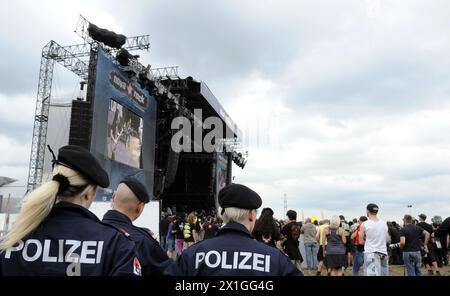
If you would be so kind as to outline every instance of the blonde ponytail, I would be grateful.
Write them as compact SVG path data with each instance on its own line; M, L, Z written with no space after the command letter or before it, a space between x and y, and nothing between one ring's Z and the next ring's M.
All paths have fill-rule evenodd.
M60 183L54 180L45 183L27 195L23 200L21 209L13 225L0 243L0 253L11 247L27 236L38 227L49 214L55 203L59 189ZM67 167L57 164L53 170L53 175L60 174L67 178L71 186L81 186L88 185L88 181L77 172ZM88 191L92 189L92 186L87 186L78 196L82 196Z

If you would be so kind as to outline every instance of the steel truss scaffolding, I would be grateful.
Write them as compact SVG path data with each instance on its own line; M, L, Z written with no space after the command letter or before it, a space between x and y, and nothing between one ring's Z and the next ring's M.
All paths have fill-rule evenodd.
M84 80L87 80L89 75L89 62L91 51L96 50L100 46L107 52L114 54L116 50L94 40L90 37L87 31L90 23L81 15L75 32L83 39L84 43L80 44L65 46L61 46L53 40L43 47L41 58L37 96L30 159L27 190L31 191L41 184L42 180L49 114L51 98L51 92L54 66L56 62L60 64ZM122 48L129 50L148 50L150 46L149 39L149 35L128 37L125 44Z

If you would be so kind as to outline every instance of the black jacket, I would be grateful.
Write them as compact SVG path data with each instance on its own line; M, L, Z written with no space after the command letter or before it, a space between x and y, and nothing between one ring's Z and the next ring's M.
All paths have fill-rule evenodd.
M165 273L169 275L178 276L290 276L303 275L300 271L296 269L287 256L278 250L255 240L245 227L241 223L230 222L220 229L215 237L199 242L188 248L182 254L172 265L168 267Z
M160 246L158 242L152 237L148 229L138 227L133 225L131 220L125 215L115 210L110 210L103 216L103 222L111 225L123 232L136 244L136 252L142 267L142 273L144 276L155 275L162 275L164 270L171 262L164 250Z
M66 202L57 203L50 213L31 235L19 242L19 244L7 250L0 255L0 275L70 275L93 276L131 275L140 274L141 267L136 255L133 242L123 235L115 228L100 221L95 215L85 208L75 204Z

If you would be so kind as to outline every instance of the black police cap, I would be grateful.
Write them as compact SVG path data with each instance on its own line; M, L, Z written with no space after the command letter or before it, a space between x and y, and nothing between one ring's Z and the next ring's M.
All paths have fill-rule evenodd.
M99 163L97 159L86 149L79 146L71 145L67 145L59 149L58 156L56 163L66 166L78 172L88 179L94 184L98 185L105 188L109 186L109 178L107 173L102 167Z
M125 183L141 202L147 203L150 201L150 197L145 186L137 179L133 177L125 177L120 183Z
M260 197L256 192L245 186L240 184L232 184L227 186L220 190L218 198L219 205L223 208L234 207L244 209L257 209L261 207L262 201Z

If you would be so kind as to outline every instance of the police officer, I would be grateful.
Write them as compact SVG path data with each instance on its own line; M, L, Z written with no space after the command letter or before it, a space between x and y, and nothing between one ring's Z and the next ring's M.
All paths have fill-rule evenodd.
M167 268L166 274L177 276L227 276L231 275L244 276L286 276L303 275L300 271L296 269L287 256L276 249L255 240L251 235L257 216L256 210L261 206L262 201L257 193L245 186L238 184L232 184L223 188L219 193L220 214L225 224L219 231L216 237L196 243L185 251L172 265Z
M15 222L0 244L0 275L68 275L72 276L103 275L141 275L140 263L136 256L133 243L116 229L102 222L92 213L88 209L95 198L97 186L105 187L109 186L109 177L92 154L84 148L70 145L62 147L59 151L57 160L53 154L53 179L27 195Z
M103 222L113 225L127 235L131 240L135 242L137 255L142 267L142 273L144 276L155 275L162 275L163 271L171 262L167 255L156 240L152 236L149 230L145 228L141 228L133 225L132 222L138 218L144 210L145 204L149 202L150 198L144 185L138 180L132 177L128 177L121 181L117 189L112 198L112 210L110 210L103 216Z

